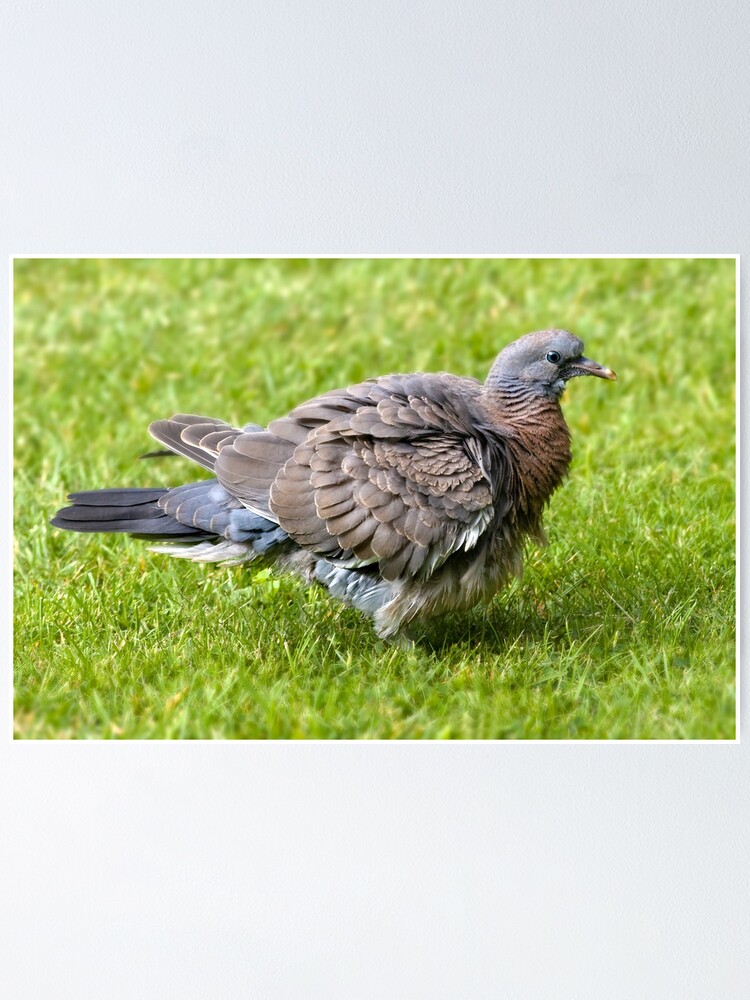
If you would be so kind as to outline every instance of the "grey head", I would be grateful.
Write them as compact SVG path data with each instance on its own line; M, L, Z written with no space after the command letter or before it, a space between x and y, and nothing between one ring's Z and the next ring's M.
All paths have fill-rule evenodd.
M574 377L589 375L611 380L617 380L614 372L583 355L584 345L580 338L569 332L561 329L550 329L530 333L516 340L504 348L497 357L485 381L486 389L509 390L513 392L558 399L564 391L567 381Z

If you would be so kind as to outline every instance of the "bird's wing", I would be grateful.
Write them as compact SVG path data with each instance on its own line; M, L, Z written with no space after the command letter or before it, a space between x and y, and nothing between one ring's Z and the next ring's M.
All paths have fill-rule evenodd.
M271 423L265 433L240 436L220 452L215 465L220 482L254 508L259 508L265 490L267 510L299 545L324 557L353 566L377 563L384 578L427 577L454 552L471 550L493 521L494 505L489 454L475 434L469 406L477 385L462 379L461 394L453 382L442 376L391 376L345 390L331 392L298 407L287 417Z
M149 427L150 435L172 452L187 458L212 472L216 459L220 451L242 434L243 430L236 428L222 420L205 416L186 414L176 414L170 418L154 421Z

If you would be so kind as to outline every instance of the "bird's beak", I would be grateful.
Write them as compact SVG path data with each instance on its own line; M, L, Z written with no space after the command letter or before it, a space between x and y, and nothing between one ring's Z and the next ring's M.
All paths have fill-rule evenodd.
M596 362L586 357L580 357L572 362L571 366L573 375L590 375L614 381L618 379L614 371L607 367L602 366Z

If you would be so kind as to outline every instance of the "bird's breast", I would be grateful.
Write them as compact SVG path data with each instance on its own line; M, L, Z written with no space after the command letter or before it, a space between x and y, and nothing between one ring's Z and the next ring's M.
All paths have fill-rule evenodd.
M496 410L494 414L494 435L498 449L503 453L507 480L505 489L513 507L521 514L535 515L539 513L554 491L562 482L567 474L571 459L570 435L559 405L555 401L545 400L518 410ZM505 484L498 482L501 490Z

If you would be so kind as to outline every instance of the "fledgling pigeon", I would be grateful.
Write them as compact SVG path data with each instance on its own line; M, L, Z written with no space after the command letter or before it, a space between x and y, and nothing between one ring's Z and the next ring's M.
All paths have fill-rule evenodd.
M526 538L543 543L542 509L568 472L571 439L558 402L569 379L587 374L614 381L616 373L583 356L583 341L568 331L553 329L527 334L501 350L484 382L448 374L391 374L317 396L264 428L252 424L240 429L215 418L181 414L150 424L150 433L161 445L209 470L215 477L171 488L108 489L70 494L73 506L60 510L51 524L76 532L121 532L170 542L153 550L204 562L238 563L261 559L323 585L335 597L373 617L378 636L389 637L415 618L467 607L492 597L520 567Z

